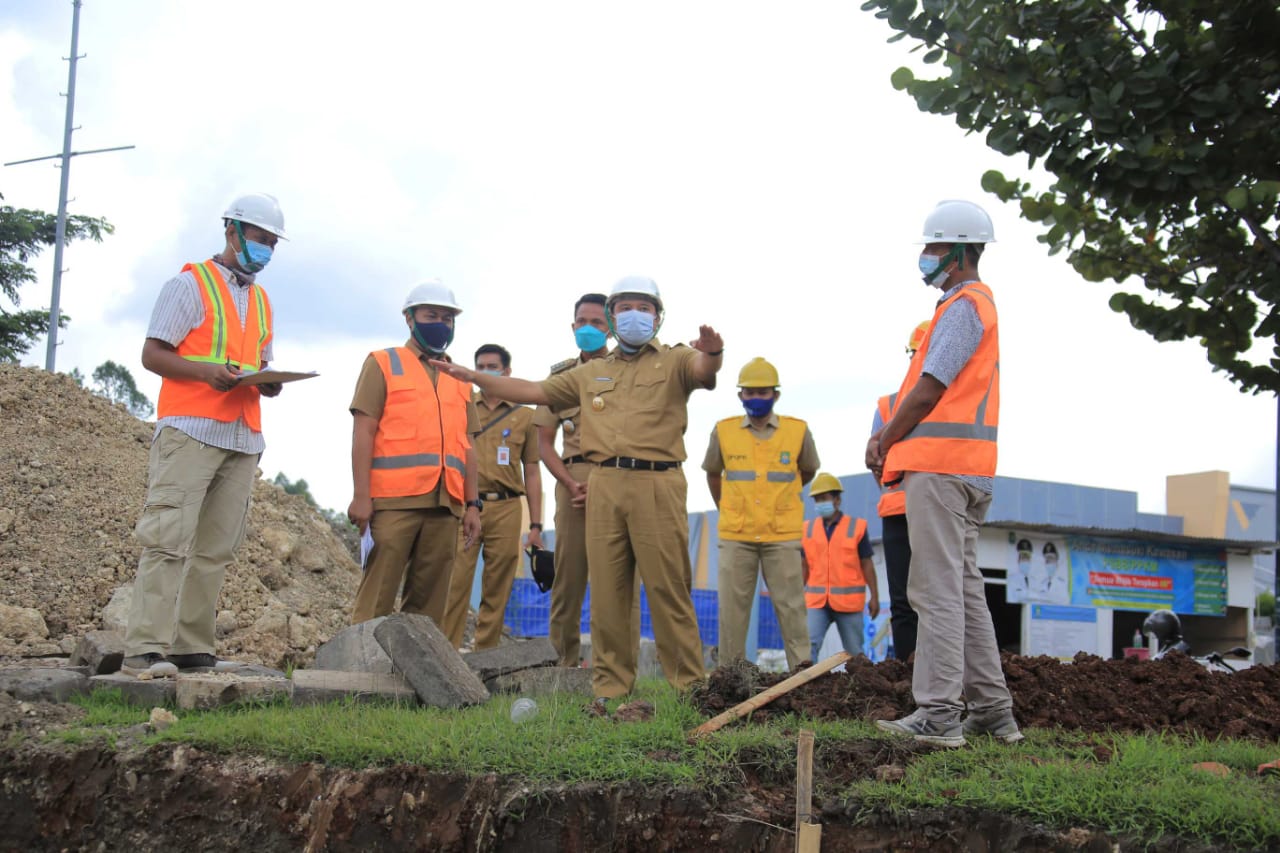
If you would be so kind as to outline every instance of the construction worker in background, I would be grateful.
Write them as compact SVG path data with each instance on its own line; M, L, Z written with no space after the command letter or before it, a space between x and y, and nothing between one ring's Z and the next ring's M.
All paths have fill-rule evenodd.
M723 665L744 657L747 632L759 576L763 574L781 632L789 668L794 669L809 657L801 546L804 507L800 491L816 474L820 461L811 432L804 420L779 415L773 410L780 395L778 372L772 364L757 356L742 368L738 378L739 398L747 414L723 419L713 428L703 465L711 495L719 511L718 599L719 603L719 663Z
M655 340L665 309L655 281L641 276L620 279L609 296L606 316L620 344L606 358L587 362L538 383L481 374L453 365L443 365L453 376L507 399L562 408L582 408L581 436L583 456L593 464L587 491L587 546L590 582L593 690L598 699L623 696L634 688L637 663L631 623L635 576L638 570L648 595L660 664L669 683L681 690L703 675L702 650L691 594L692 572L688 549L687 485L680 468L686 458L683 437L688 421L687 400L696 388L714 388L723 353L723 338L706 324L690 347L662 345Z
M982 207L967 201L943 201L926 217L919 268L927 285L943 291L930 325L899 389L897 403L889 422L868 440L865 462L883 484L904 479L912 556L907 593L920 621L911 691L918 709L904 719L876 721L881 729L942 746L963 746L966 735L989 734L1007 743L1023 739L1013 715L976 553L979 528L989 508L996 466L999 411L999 351L997 314L991 289L979 280L978 260L994 236L991 220Z
M588 582L588 566L586 544L586 505L587 483L591 468L581 451L581 408L576 404L566 409L553 409L545 405L539 406L533 420L538 432L538 447L543 464L556 480L555 549L555 574L551 592L549 638L560 657L560 666L577 667L581 662L580 628L582 607ZM611 334L606 316L607 296L597 293L587 293L574 306L573 332L579 354L551 366L552 376L608 354L607 341ZM640 631L639 596L637 592L633 607L634 640L638 649ZM558 429L563 432L562 455L555 451L555 436Z
M808 632L811 659L816 661L830 626L834 621L845 651L852 655L863 654L863 612L865 608L874 620L880 612L877 581L873 561L873 551L866 535L867 524L865 519L846 516L841 511L842 486L837 478L827 473L819 473L809 490L820 517L807 521L802 539L804 584L808 617Z
M910 604L907 591L911 555L906 514L906 500L901 479L894 484L884 485L876 510L882 521L882 539L891 609L891 627L895 659L907 661L916 648L917 616ZM896 393L878 398L876 413L873 418L872 433L878 432L891 417L897 397ZM909 358L918 350L929 324L927 320L916 326L911 333L906 349Z
M226 570L242 540L258 462L265 447L261 429L260 397L280 394L280 384L242 384L243 374L265 368L272 359L273 315L267 294L254 278L269 262L277 242L285 236L283 215L275 197L257 192L234 199L222 215L224 248L208 261L187 264L163 286L152 312L141 357L144 368L162 377L155 432L150 452L147 501L135 528L141 551L126 630L123 672L134 675L169 676L180 670L219 667L214 651L216 606Z
M403 584L401 612L427 615L439 624L444 616L460 525L466 542L477 541L481 531L476 455L469 436L479 432L479 418L467 385L439 372L428 360L442 357L454 337L455 321L461 310L452 291L437 279L413 287L404 302L402 312L411 334L404 346L375 351L366 358L349 408L353 416L352 459L354 494L347 516L363 533L367 528L373 540L353 607L352 624L390 614Z
M506 606L520 563L522 548L523 509L520 498L526 498L529 514L528 545L541 549L542 492L536 427L532 424L534 409L509 402L480 390L473 398L483 424L473 442L478 463L480 499L484 508L484 525L479 539L458 543L442 630L456 648L462 646L478 555L483 554L481 600L477 609L474 645L476 651L496 647L501 637ZM475 351L475 369L484 375L510 376L511 354L498 344L484 344Z

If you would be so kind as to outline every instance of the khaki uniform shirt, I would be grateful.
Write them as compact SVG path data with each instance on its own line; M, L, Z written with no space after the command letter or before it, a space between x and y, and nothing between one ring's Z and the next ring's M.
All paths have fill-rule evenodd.
M682 345L670 346L660 344L654 339L630 359L624 359L617 347L604 358L594 359L542 381L541 386L553 410L581 406L580 436L582 454L590 461L598 463L613 457L631 457L648 461L683 462L686 458L683 437L688 424L687 401L692 391L703 386L695 376L693 365L699 351Z
M385 378L375 358L371 354L364 362L350 406L353 415L357 412L380 420L385 406L386 394ZM455 516L461 517L463 507L453 502L446 489L445 479L442 475L435 490L429 493L421 495L373 499L373 510L396 509L415 509L449 507ZM405 345L419 358L433 384L437 384L438 372L428 364L428 359L437 356L425 354L412 337ZM480 420L473 402L467 407L467 433L473 436L480 430Z
M566 458L581 455L581 407L575 403L571 407L554 409L546 405L537 406L533 421L534 427L562 427L562 448L561 457ZM556 364L551 369L551 375L555 376L583 363L581 355Z
M802 446L796 461L797 469L802 472L816 473L820 467L820 461L812 434L806 425ZM713 427L709 444L702 466L703 470L713 474L721 473L725 468L718 435L718 429ZM752 425L749 417L744 415L740 423L741 427L750 431L752 435L763 441L769 440L778 428L779 420L776 413L771 413L763 429L757 429Z
M473 404L480 417L480 434L472 438L478 461L480 494L503 491L519 494L525 494L525 487L522 463L538 463L540 459L536 430L533 421L534 410L526 406L518 406L505 401L492 403L476 392L473 396Z

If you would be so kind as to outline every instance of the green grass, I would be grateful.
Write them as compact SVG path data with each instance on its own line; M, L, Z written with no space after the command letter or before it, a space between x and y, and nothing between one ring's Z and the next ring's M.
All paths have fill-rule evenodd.
M865 746L867 741L889 738L864 721L811 721L787 714L747 725L735 724L690 744L685 734L705 719L663 682L645 681L636 693L658 708L654 721L623 725L585 714L583 697L541 696L536 718L517 725L508 718L513 697L498 697L484 706L454 712L391 704L372 705L348 702L297 708L280 701L202 712L176 712L180 721L147 741L188 743L213 752L262 754L287 762L316 761L349 768L411 764L443 772L516 775L537 782L638 782L731 790L749 777L789 790L794 778L796 731L803 726L816 732L819 798L846 802L856 812L887 811L900 814L932 806L984 809L1014 815L1058 828L1086 826L1149 842L1166 835L1253 848L1280 844L1280 780L1254 777L1255 766L1280 754L1278 746L1239 741L1188 740L1167 736L1092 735L1032 729L1023 745L1009 746L978 738L967 749L924 751L908 760L904 782L884 784L864 779L835 787L821 776L824 767L844 771L842 746ZM120 728L147 721L148 711L126 706L120 696L99 692L79 701L88 713L75 727L49 736L72 742L107 737ZM1190 768L1200 761L1217 761L1234 770L1226 780Z
M866 808L878 806L900 813L927 806L973 807L1014 814L1057 827L1088 826L1150 842L1165 834L1254 848L1280 843L1280 781L1255 777L1256 765L1275 757L1276 747L1240 741L1187 740L1157 735L1077 735L1031 730L1025 743L1012 747L981 738L969 749L931 752L918 757L907 766L905 780L897 786L858 781L840 794ZM1234 771L1225 779L1192 768L1193 763L1215 760Z

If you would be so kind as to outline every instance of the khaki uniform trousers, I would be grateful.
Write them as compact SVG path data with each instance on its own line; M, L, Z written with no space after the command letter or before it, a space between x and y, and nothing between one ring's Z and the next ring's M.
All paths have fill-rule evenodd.
M904 481L911 555L907 592L909 600L919 619L912 687L913 697L926 718L943 723L958 721L967 701L970 713L1011 709L1013 703L1004 678L992 620L986 600L984 582L976 557L979 529L991 502L991 497L954 476L924 472L908 472Z
M555 538L555 576L551 592L549 638L560 657L560 666L577 667L581 664L580 628L582 607L588 582L588 564L586 544L586 509L573 507L570 490L557 482L556 491ZM632 617L634 645L638 652L640 637L640 578L637 572ZM568 466L569 475L580 482L585 482L593 466L584 462Z
M523 515L521 498L509 498L504 500L485 502L481 513L482 532L480 538L470 547L466 547L461 529L457 534L457 554L454 561L447 605L442 629L456 649L462 646L478 554L483 553L482 595L477 614L475 650L497 647L501 636L505 610L520 563Z
M691 596L692 572L688 551L687 485L682 471L651 472L597 467L590 475L587 505L587 548L590 580L593 687L594 696L612 698L629 694L635 685L638 658L633 626L635 578L638 572L647 592L660 664L669 683L681 690L704 675L701 642Z
M390 509L376 510L370 521L373 544L356 596L351 619L353 624L391 614L402 585L401 612L426 615L439 625L444 617L460 522L447 506L428 508Z
M782 636L789 668L794 669L809 658L809 642L800 540L777 542L747 542L720 538L719 542L718 579L719 621L719 660L721 665L744 657L746 640L759 574L763 574Z
M259 455L235 452L209 446L172 427L163 427L152 443L149 458L149 486L145 507L134 532L142 547L125 638L125 655L214 653L216 607L226 570L243 540Z

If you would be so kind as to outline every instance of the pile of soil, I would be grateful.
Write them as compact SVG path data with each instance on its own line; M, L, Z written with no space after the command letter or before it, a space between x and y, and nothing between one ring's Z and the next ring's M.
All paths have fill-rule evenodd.
M0 529L0 605L37 610L43 617L48 636L0 631L0 656L36 657L69 653L86 630L105 627L103 610L118 589L131 586L140 550L132 531L146 499L148 451L155 426L136 419L124 409L84 389L67 376L0 363ZM346 624L359 578L358 567L324 518L304 500L260 479L255 485L245 542L227 574L218 613L218 654L277 667L309 662L317 646Z
M1014 702L1014 714L1021 725L1085 731L1162 732L1280 741L1280 665L1255 666L1236 673L1209 671L1191 658L1174 653L1156 661L1108 660L1081 653L1070 665L1050 657L1002 656L1003 668ZM846 664L846 671L821 677L785 695L754 714L758 719L793 711L817 718L895 719L913 710L910 665L894 660L875 664L861 657ZM787 677L761 672L747 662L719 669L693 689L694 704L707 715L715 715Z

